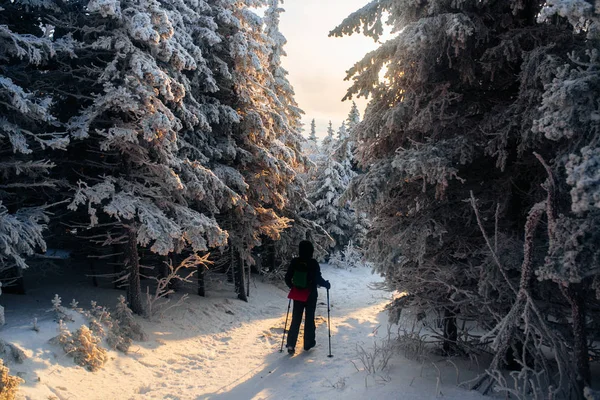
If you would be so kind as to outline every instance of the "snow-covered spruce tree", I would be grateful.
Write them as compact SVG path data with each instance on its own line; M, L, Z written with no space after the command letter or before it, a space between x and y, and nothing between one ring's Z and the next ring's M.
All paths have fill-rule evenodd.
M282 266L291 259L297 250L297 245L301 240L308 239L314 243L317 255L324 254L325 248L332 238L317 224L306 218L314 208L307 199L305 174L311 163L300 154L306 155L310 159L311 155L318 151L315 120L311 120L311 130L308 140L304 139L301 134L302 127L301 118L303 112L298 106L294 97L294 90L287 78L288 72L281 66L281 57L285 55L284 47L287 41L279 29L280 15L285 10L279 6L284 1L276 0L269 0L264 19L265 33L270 41L269 71L273 77L270 88L276 94L279 101L278 109L283 123L277 128L282 131L286 145L290 148L296 150L296 160L289 165L294 169L294 177L290 182L286 191L286 203L280 214L291 221L290 227L281 233L280 239L274 242L274 248L273 261L276 266ZM305 151L297 152L301 148L306 151L307 146L311 149L308 153Z
M352 106L345 123L345 133L340 132L339 135L345 138L339 141L336 153L338 159L343 168L345 176L349 178L348 185L361 171L355 159L356 146L354 140L355 132L360 122L360 114L356 103L352 101ZM340 206L345 205L351 208L353 221L351 232L351 240L355 246L362 247L369 225L368 219L363 211L356 210L353 204L348 201L348 197L345 191L340 200Z
M546 202L547 232L549 245L544 266L535 270L538 280L556 282L570 307L566 314L572 328L569 341L573 343L573 358L577 373L579 397L592 382L588 344L594 340L593 334L600 325L600 317L597 306L600 299L600 253L597 246L600 241L600 103L600 9L593 10L592 5L584 1L557 2L549 0L537 20L541 23L552 23L558 18L566 18L576 35L585 36L587 40L574 48L563 61L551 83L546 85L541 104L541 115L534 123L533 131L542 135L559 147L551 169L548 165L548 180L545 184L549 194Z
M352 104L350 111L347 118L345 122L347 131L349 135L352 135L353 130L357 127L360 122L360 113L357 105L355 101L353 101Z
M316 134L316 123L314 117L311 121L311 128L308 140L316 143L317 139Z
M311 219L321 226L336 242L332 244L333 250L342 250L351 238L351 234L353 226L353 213L348 204L340 205L340 199L349 184L349 179L345 174L344 167L331 156L325 158L323 162L318 164L318 168L316 180L310 183L311 190L309 194L309 199L316 209L311 213Z
M362 172L357 163L355 159L354 153L356 152L356 145L354 139L356 135L355 131L357 128L361 120L360 117L360 113L358 107L354 101L352 103L351 109L345 122L346 124L347 136L346 151L350 158L351 165L354 172L358 173Z
M356 175L353 169L352 163L353 159L352 148L353 143L351 142L345 122L343 122L338 131L338 135L333 156L337 162L341 163L342 169L342 181L345 185L349 185L351 181Z
M69 142L65 129L57 120L53 112L53 98L41 88L50 78L41 73L57 53L70 54L74 45L70 37L54 40L43 29L32 15L43 12L42 4L25 6L19 1L3 3L0 7L0 281L5 287L14 283L20 275L20 270L27 267L26 257L37 251L45 251L46 244L42 233L49 219L45 211L48 204L53 200L50 194L56 186L57 181L48 177L48 173L55 165L51 159L54 150L64 150Z
M324 139L315 163L315 167L309 185L309 199L315 208L309 212L311 219L325 230L336 241L328 243L336 252L342 249L353 239L354 217L354 212L347 201L342 202L341 198L354 175L350 162L351 154L347 153L348 134L344 123L339 127L337 140L334 136L334 131L330 120L328 130L328 134Z
M280 16L285 10L279 6L283 3L283 0L267 0L268 7L264 17L264 32L267 38L269 44L270 52L268 59L268 69L272 77L269 88L276 94L279 104L281 114L279 118L286 124L280 127L290 137L287 143L290 147L298 146L298 142L301 137L302 124L301 119L304 112L299 107L295 99L295 95L294 90L291 84L287 79L288 71L284 69L281 63L281 58L286 56L284 48L287 42L286 38L279 29ZM316 130L314 118L311 124L311 134L310 139L316 141Z
M307 176L312 178L315 168L314 162L315 164L319 156L319 147L318 140L316 134L316 125L315 118L311 120L310 132L308 138L304 142L302 148L303 154L314 164L308 165L308 172Z
M594 158L584 143L597 143L597 88L582 81L597 76L592 63L594 42L584 37L594 26L581 14L584 30L573 33L566 18L553 16L548 24L535 20L546 2L496 1L449 2L434 0L423 2L401 1L373 1L346 19L331 35L344 35L360 31L376 40L383 34L383 14L396 36L369 54L349 71L348 78L355 81L346 96L372 96L363 120L352 136L358 144L359 162L369 170L354 181L350 192L374 221L367 242L367 253L391 288L409 293L395 305L440 312L444 317L444 350L451 351L458 341L455 316L476 321L493 333L500 331L493 344L497 354L491 370L503 367L506 350L515 344L518 361L517 389L508 388L494 372L494 377L503 390L524 393L532 390L541 396L567 397L572 390L581 393L568 349L576 348L577 334L562 336L573 301L564 296L551 279L533 280L532 270L544 264L544 248L548 246L548 237L535 229L542 217L551 193L546 169L533 153L552 163L556 177L567 154L573 154L566 174L576 165L592 165ZM567 114L578 132L581 127L585 140L577 142L585 154L566 151L567 142L548 142L549 133L539 129L551 114L557 116L550 126L564 127ZM589 174L584 166L581 170L583 180L568 178L568 182L580 182L573 192L576 196L593 194L593 188L582 183ZM565 232L556 251L569 242L589 250L589 243ZM584 0L549 5L560 10L587 7ZM551 346L556 357L548 360L540 350L540 343ZM548 326L536 309L559 323ZM569 60L568 53L578 49L580 60ZM581 108L568 98L578 98L586 104ZM379 81L379 72L386 66L385 81ZM573 81L565 76L577 74L582 80ZM582 110L584 126L575 110ZM549 95L555 84L556 96ZM584 58L586 48L592 51Z
M336 142L334 135L335 132L331 121L329 121L326 137L323 140L320 147L320 157L317 159L317 163L323 161L328 157L330 157L334 153Z
M223 7L229 12L230 18L227 23L219 26L219 32L228 48L228 58L232 64L230 86L223 82L231 96L222 101L236 110L240 118L240 124L218 127L219 131L226 133L230 151L214 170L231 188L234 184L240 199L237 206L228 213L222 213L220 217L229 228L230 261L234 263L237 272L236 289L240 298L246 301L247 291L246 287L245 267L254 263L251 251L266 238L277 240L284 229L289 226L290 219L283 215L290 191L294 188L295 168L301 162L298 111L290 86L282 85L285 72L278 67L281 54L273 50L273 44L281 41L281 37L272 40L264 29L263 22L250 8L268 5L266 1L245 1L236 3L223 2Z
M69 122L70 133L77 142L71 150L73 158L79 160L80 178L70 209L86 206L90 218L89 227L105 233L104 244L123 244L127 264L128 300L133 311L139 314L144 312L141 294L138 246L148 247L151 252L166 255L187 249L198 253L225 244L227 236L212 216L221 208L229 206L236 200L218 178L198 160L181 157L179 136L184 128L191 129L202 115L198 112L199 102L188 90L191 84L186 74L210 81L210 71L206 66L200 50L192 38L192 28L202 31L201 15L194 12L211 11L202 1L195 10L188 9L185 2L170 3L164 7L158 1L136 1L102 2L92 0L86 5L88 13L75 19L77 25L67 18L55 21L57 32L75 36L82 42L78 50L79 68L73 71L74 78L88 83L89 96Z
M333 129L330 121L327 138L323 141L321 154L317 161L317 168L314 179L310 184L310 192L309 197L316 209L312 214L315 221L323 227L335 240L334 251L340 251L351 241L356 242L356 234L362 237L364 236L365 221L360 214L356 214L350 202L343 196L351 181L356 175L352 166L353 155L351 151L351 143L344 121L338 130L337 139L333 137Z

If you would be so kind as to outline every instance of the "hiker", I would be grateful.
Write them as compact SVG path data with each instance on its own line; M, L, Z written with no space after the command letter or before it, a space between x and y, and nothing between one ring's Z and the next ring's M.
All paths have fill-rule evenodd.
M294 298L292 320L287 339L287 349L290 354L294 353L303 314L306 310L304 329L304 349L308 350L316 345L315 336L316 332L315 319L314 321L317 302L317 285L324 287L329 290L331 286L329 282L322 277L319 264L313 257L314 248L312 242L304 240L299 243L299 257L292 259L289 267L285 276L285 281L288 287L293 290L298 289L309 292L306 301L301 301Z

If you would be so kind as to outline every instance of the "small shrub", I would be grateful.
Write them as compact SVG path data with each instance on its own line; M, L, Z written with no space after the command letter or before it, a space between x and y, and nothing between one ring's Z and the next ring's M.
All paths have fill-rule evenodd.
M75 333L72 344L74 348L73 355L75 362L91 371L95 371L101 368L107 360L106 350L98 345L102 339L94 334L86 325L82 325Z
M329 264L337 268L346 269L351 269L365 266L363 251L358 247L354 246L351 241L344 250L333 253L329 260Z
M391 327L388 326L387 336L379 342L375 340L372 348L368 350L358 344L356 346L357 356L362 365L364 370L370 375L380 374L387 371L389 364L389 362L394 353L394 342L391 336ZM355 368L360 371L356 363L352 362Z
M84 312L84 314L88 319L94 318L100 323L108 323L111 321L111 317L110 313L106 307L99 306L96 301L91 301L91 308L88 312Z
M53 307L51 311L55 312L56 320L58 321L62 320L63 321L73 322L73 320L71 316L67 313L65 307L62 306L62 301L61 297L57 294L54 295L56 296L52 299L52 303Z
M140 341L146 340L146 336L141 327L135 320L133 313L128 306L124 297L120 295L115 310L112 314L106 307L99 306L95 301L91 301L91 309L82 313L90 320L89 327L96 336L105 337L110 348L116 350L126 353L131 345L133 340Z
M176 266L173 265L171 261L167 262L164 276L154 277L149 277L156 282L156 286L152 294L149 287L147 287L146 296L146 316L150 318L156 317L161 318L167 311L180 305L187 299L188 295L184 294L176 303L166 307L170 301L169 296L175 292L173 286L183 283L192 283L191 279L199 267L203 266L205 267L212 263L209 259L209 253L203 256L193 253Z
M98 321L94 319L90 321L89 326L89 327L93 334L100 337L104 337L105 335L105 331L103 325L98 322Z
M60 345L69 353L78 351L76 344L79 336L84 343L79 347L83 350L91 352L90 358L86 357L78 357L91 370L96 370L101 363L97 361L103 358L96 349L91 347L91 343L99 343L102 338L106 338L106 342L111 349L126 353L131 345L133 340L140 341L146 340L146 336L141 327L135 320L133 313L128 306L124 297L120 295L116 308L113 314L105 307L98 305L96 301L91 301L91 307L88 311L80 308L74 299L71 303L71 308L84 316L89 322L82 332L78 331L73 335L61 319L59 322L59 335L51 340ZM53 302L56 311L62 309L60 297L56 296ZM89 335L85 330L89 330Z
M59 334L55 337L49 340L52 343L61 345L65 350L68 354L70 352L65 348L72 340L72 335L70 331L66 325L62 320L59 320L59 326L58 328Z
M117 323L119 329L120 335L137 341L144 341L148 339L140 324L136 322L132 310L128 306L124 297L119 295L119 301L117 304L114 314L114 319Z
M27 359L27 355L26 355L24 350L17 345L12 343L9 343L0 338L0 354L4 354L11 357L15 362L19 363L23 363Z
M0 400L11 400L15 399L17 391L19 385L24 382L20 377L12 376L9 374L9 370L4 364L2 359L0 359Z
M87 368L90 371L95 371L104 365L107 359L106 350L99 345L101 338L95 335L86 325L82 325L73 335L61 319L59 323L59 335L52 340L52 342L61 345L64 351L71 356L72 356L77 364Z
M402 329L399 333L397 339L398 347L404 351L404 356L409 359L413 359L418 361L422 360L427 352L426 343L426 337L419 331Z

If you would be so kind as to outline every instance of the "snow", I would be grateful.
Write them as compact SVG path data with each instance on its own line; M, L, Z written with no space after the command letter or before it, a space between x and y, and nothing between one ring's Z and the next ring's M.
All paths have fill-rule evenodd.
M326 290L320 288L317 312L317 347L307 352L301 350L291 357L286 353L279 353L288 301L282 284L271 284L254 279L249 303L236 300L231 287L220 274L209 274L208 297L204 298L192 295L180 306L169 311L159 320L138 319L149 337L146 342L134 342L128 354L108 350L108 361L101 370L92 373L76 365L59 347L47 342L59 332L50 310L55 291L67 305L73 296L83 308L93 299L101 305L114 306L119 290L93 287L81 271L79 281L66 283L62 278L75 275L54 269L28 282L29 294L25 296L5 294L1 298L6 310L7 325L0 331L2 339L23 349L28 357L23 364L9 363L11 374L20 376L26 381L20 388L17 399L212 399L216 400L279 399L328 399L343 396L345 400L372 398L393 399L435 399L440 389L444 399L483 399L479 393L467 391L456 386L456 369L438 356L432 355L423 363L407 359L398 354L391 358L389 370L375 377L357 371L352 362L361 367L357 354L357 344L368 350L387 336L387 315L383 310L393 293L368 288L382 279L363 267L346 270L322 265L323 276L333 283L330 293L332 358L328 357ZM72 332L84 318L71 309L74 322L66 322ZM465 369L459 374L462 381L476 373ZM440 369L441 387L437 388L438 374L436 367ZM40 332L31 329L34 318Z

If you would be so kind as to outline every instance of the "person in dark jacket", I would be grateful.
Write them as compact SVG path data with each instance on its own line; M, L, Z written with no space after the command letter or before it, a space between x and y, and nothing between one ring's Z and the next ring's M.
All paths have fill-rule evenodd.
M330 283L322 277L319 264L313 257L314 249L313 244L309 241L301 241L299 245L299 257L292 259L285 276L285 282L290 289L293 287L292 280L295 269L300 263L305 263L308 265L307 280L310 293L306 302L294 300L291 326L288 333L287 342L287 349L290 354L295 353L295 348L304 311L306 311L304 327L304 349L308 350L316 345L315 334L316 336L315 313L317 302L317 285L330 289Z

